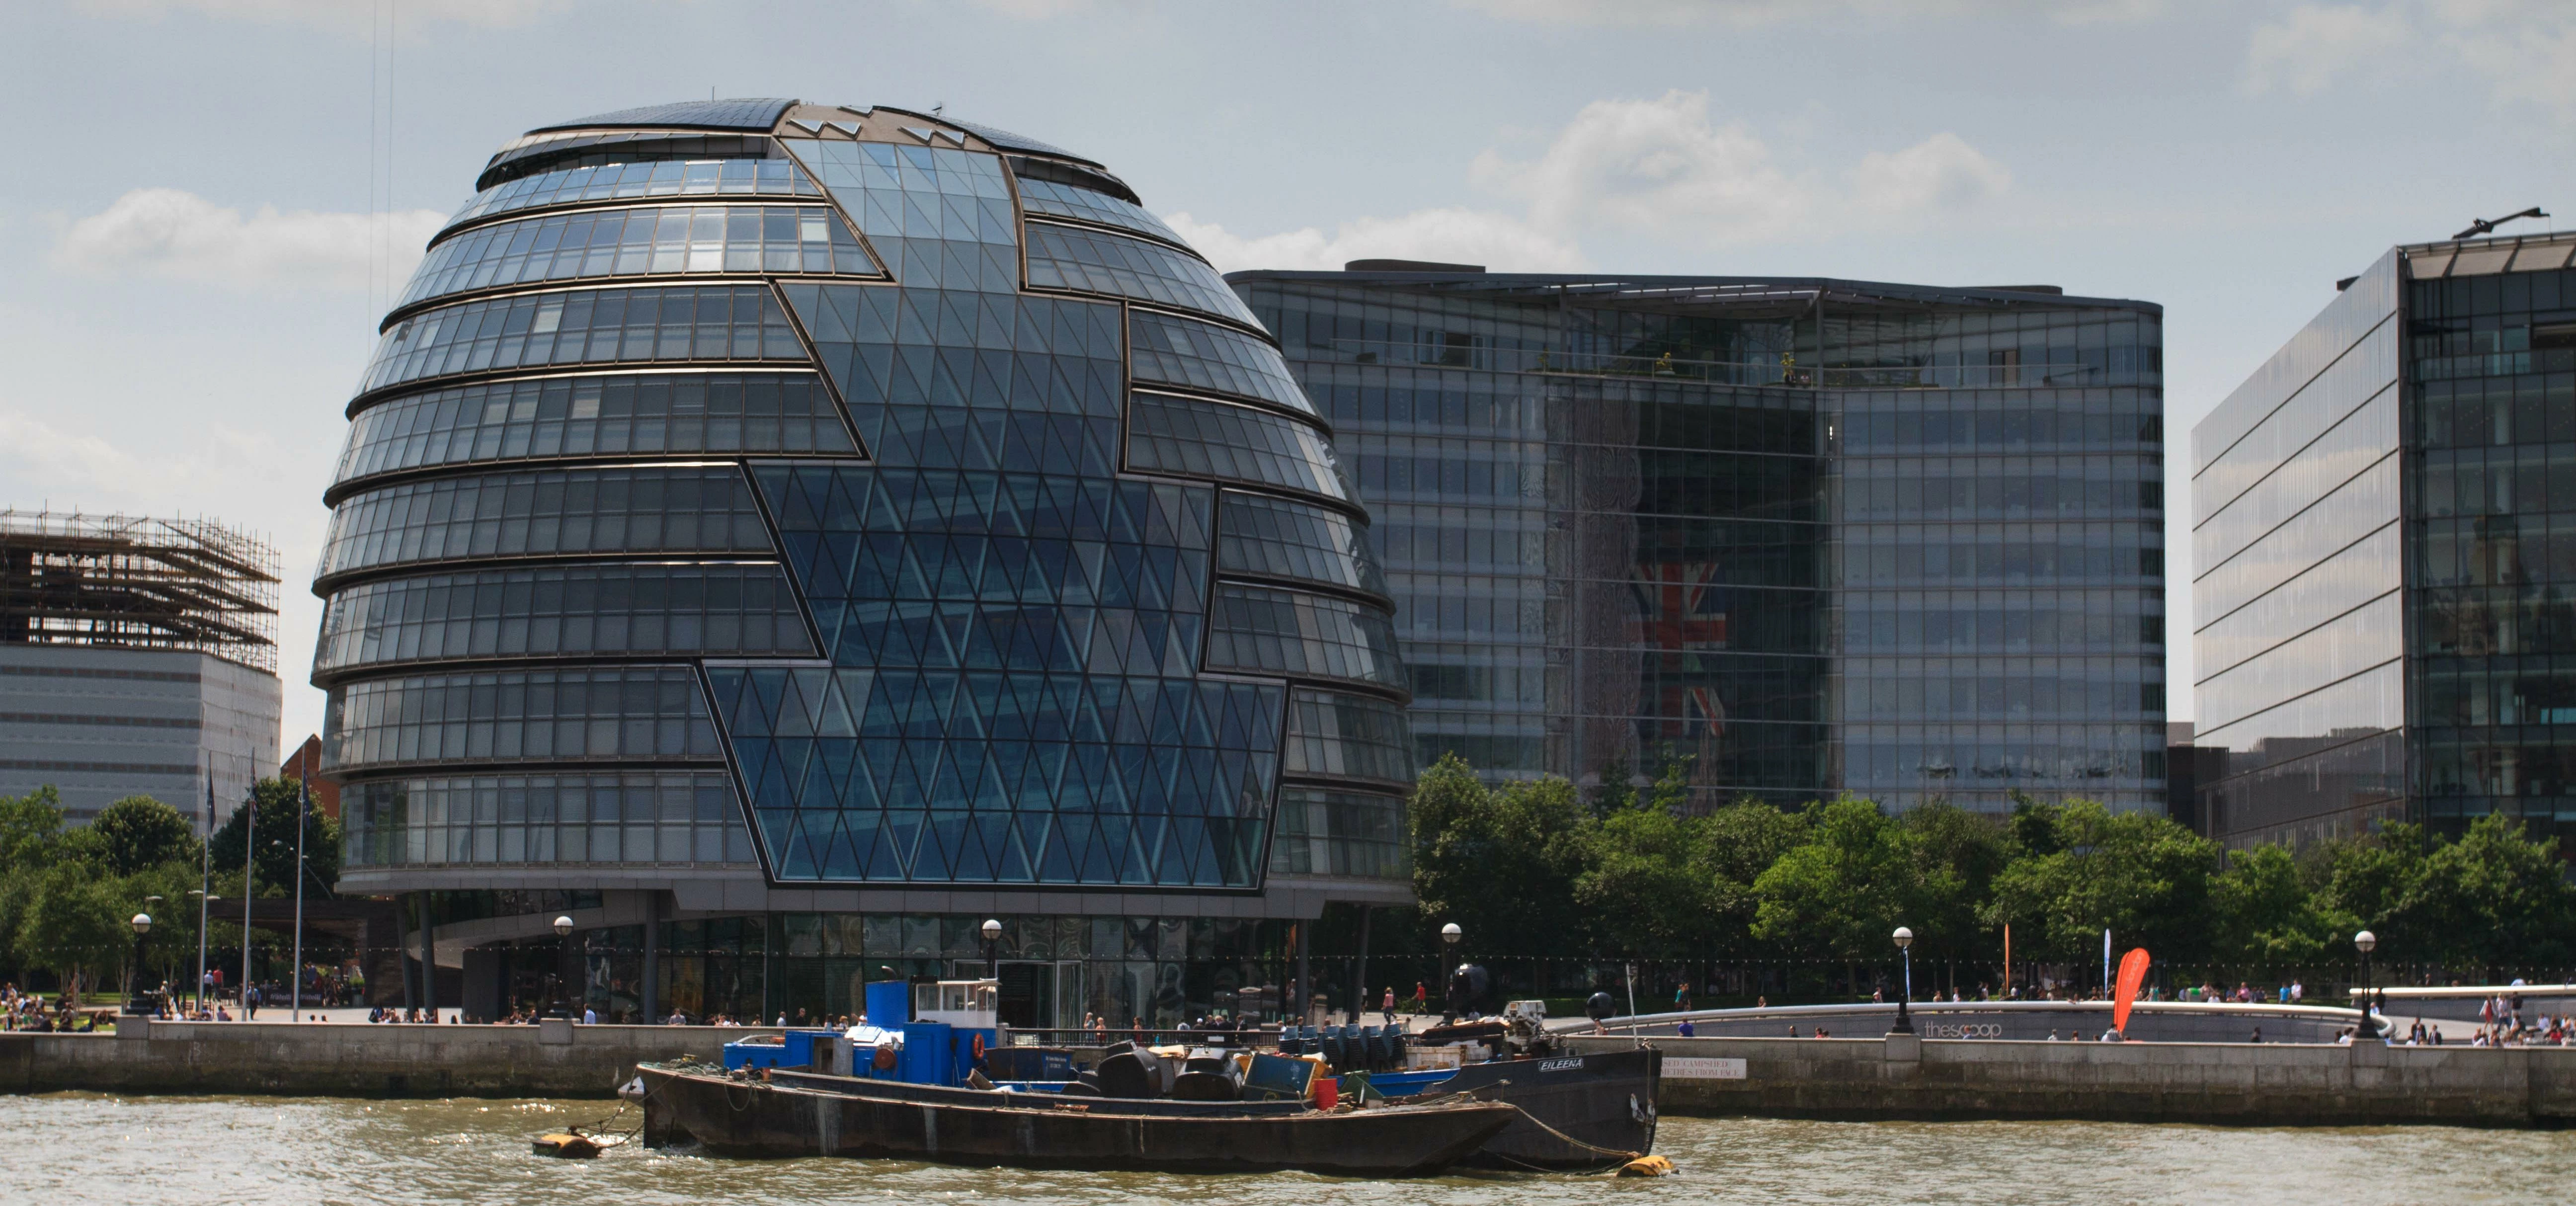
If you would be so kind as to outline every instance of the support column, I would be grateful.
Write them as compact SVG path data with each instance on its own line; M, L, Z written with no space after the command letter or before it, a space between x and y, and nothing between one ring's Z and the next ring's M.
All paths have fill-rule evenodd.
M1370 1003L1366 971L1373 907L1364 903L1361 907L1362 921L1354 978L1355 982L1353 1004L1350 1019L1351 1024L1361 1024Z
M430 1021L438 1021L437 966L435 960L435 945L432 929L431 893L423 891L413 893L420 927L420 956L424 1009Z
M659 928L661 913L661 892L653 890L644 892L643 955L639 997L644 1024L659 1024L663 1017L659 997Z
M1289 1004L1298 1025L1308 1025L1310 1002L1313 991L1309 968L1310 934L1313 921L1301 921L1295 924L1294 936L1297 968L1295 1000Z

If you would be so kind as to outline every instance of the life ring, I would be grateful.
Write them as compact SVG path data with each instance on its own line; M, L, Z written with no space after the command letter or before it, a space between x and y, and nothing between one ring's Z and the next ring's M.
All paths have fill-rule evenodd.
M884 1071L895 1069L897 1062L897 1050L892 1040L879 1043L874 1049L873 1066L878 1070Z
M986 1048L984 1037L979 1033L970 1036L970 1055L973 1060L980 1063L984 1059Z

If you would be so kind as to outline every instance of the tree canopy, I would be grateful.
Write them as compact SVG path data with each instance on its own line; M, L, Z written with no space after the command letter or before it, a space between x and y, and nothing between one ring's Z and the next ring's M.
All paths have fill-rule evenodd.
M2298 852L2272 845L2229 852L2159 814L2114 811L2095 801L2021 802L2000 817L1935 803L1891 815L1870 800L1850 797L1786 808L1749 800L1710 809L1694 809L1686 759L1669 759L1651 782L1616 769L1590 798L1562 778L1521 779L1490 788L1454 754L1423 772L1412 809L1416 886L1425 922L1461 921L1472 950L1488 954L1885 961L1896 925L1915 931L1917 956L1994 961L2010 924L2017 958L2093 965L2107 927L2118 947L2148 946L2161 964L2213 962L2283 966L2349 963L2355 929L2374 929L2382 960L2470 969L2562 965L2576 958L2576 901L2553 838L2529 836L2512 817L2484 817L2453 838L2403 824Z

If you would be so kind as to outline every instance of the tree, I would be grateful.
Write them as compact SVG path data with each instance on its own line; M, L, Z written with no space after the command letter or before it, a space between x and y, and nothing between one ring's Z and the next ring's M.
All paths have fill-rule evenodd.
M2113 813L2095 801L2075 800L2062 805L2029 805L2017 808L2010 824L2014 859L1995 878L1992 898L1983 911L1987 926L2013 925L2022 953L2085 964L2098 957L2103 930L2110 929L2124 946L2148 946L2162 962L2195 961L2206 952L2209 881L2217 860L2217 847L2167 818L2133 812Z
M2424 861L2422 871L2391 921L2408 931L2410 948L2435 948L2449 960L2469 959L2487 968L2564 963L2569 952L2566 931L2571 918L2571 893L2552 838L2526 839L2521 819L2494 812L2477 819L2458 840L2438 843Z
M1979 909L1991 898L1993 881L2010 862L2005 829L1993 816L1971 812L1938 800L1909 809L1898 817L1926 870L1939 869L1947 874L1926 874L1915 920L1908 923L1923 940L1920 956L1999 953L1999 938L1985 932Z
M1420 775L1410 814L1413 829L1416 892L1427 920L1460 922L1472 949L1537 954L1570 954L1581 927L1573 903L1575 877L1583 864L1585 809L1572 783L1557 777L1515 781L1488 791L1463 760L1450 753Z
M255 888L263 896L284 896L294 894L297 842L298 784L292 780L268 777L254 784L258 851ZM306 813L305 862L311 876L305 884L307 896L330 896L340 868L340 824L315 807ZM211 840L210 855L216 868L238 870L243 864L249 808L236 809Z
M101 879L87 867L61 863L36 876L34 891L19 924L15 947L25 965L53 969L62 975L66 991L76 990L85 973L114 968L131 958L134 936L127 922L131 916L115 882Z
M1759 908L1754 930L1758 936L1823 955L1876 964L1894 956L1891 933L1898 925L1922 923L1927 899L1956 892L1956 873L1946 867L1927 865L1912 834L1868 799L1846 797L1815 807L1811 838L1786 852L1754 882Z
M46 784L25 796L13 797L0 796L0 873L21 869L33 869L49 861L51 849L63 830L63 815L56 788Z
M1692 827L1692 868L1701 880L1701 898L1709 914L1704 926L1738 953L1751 953L1757 940L1754 930L1759 915L1760 897L1754 887L1760 876L1790 850L1806 841L1812 830L1812 810L1792 812L1748 797L1710 812Z
M116 875L130 875L171 862L196 863L199 849L190 822L173 807L149 796L129 796L110 803L89 825L99 838L106 870Z
M2339 961L2350 953L2347 945L2338 945L2357 928L2350 917L2323 904L2316 881L2322 875L2300 863L2286 846L2267 844L2234 853L2226 867L2211 879L2210 894L2213 953L2223 961L2272 965L2314 963L2329 958Z

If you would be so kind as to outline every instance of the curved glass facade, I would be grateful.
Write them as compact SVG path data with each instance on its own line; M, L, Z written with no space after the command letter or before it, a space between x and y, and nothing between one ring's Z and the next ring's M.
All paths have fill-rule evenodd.
M1131 914L1139 892L1268 893L1268 875L1373 884L1371 900L1403 897L1403 794L1414 771L1386 585L1364 547L1368 519L1334 462L1329 430L1222 278L1094 164L1025 140L904 114L773 102L720 102L635 111L547 129L506 147L420 266L357 389L317 590L326 600L314 679L330 691L326 757L347 784L349 873L396 887L483 869L683 867L767 890L1111 889Z

